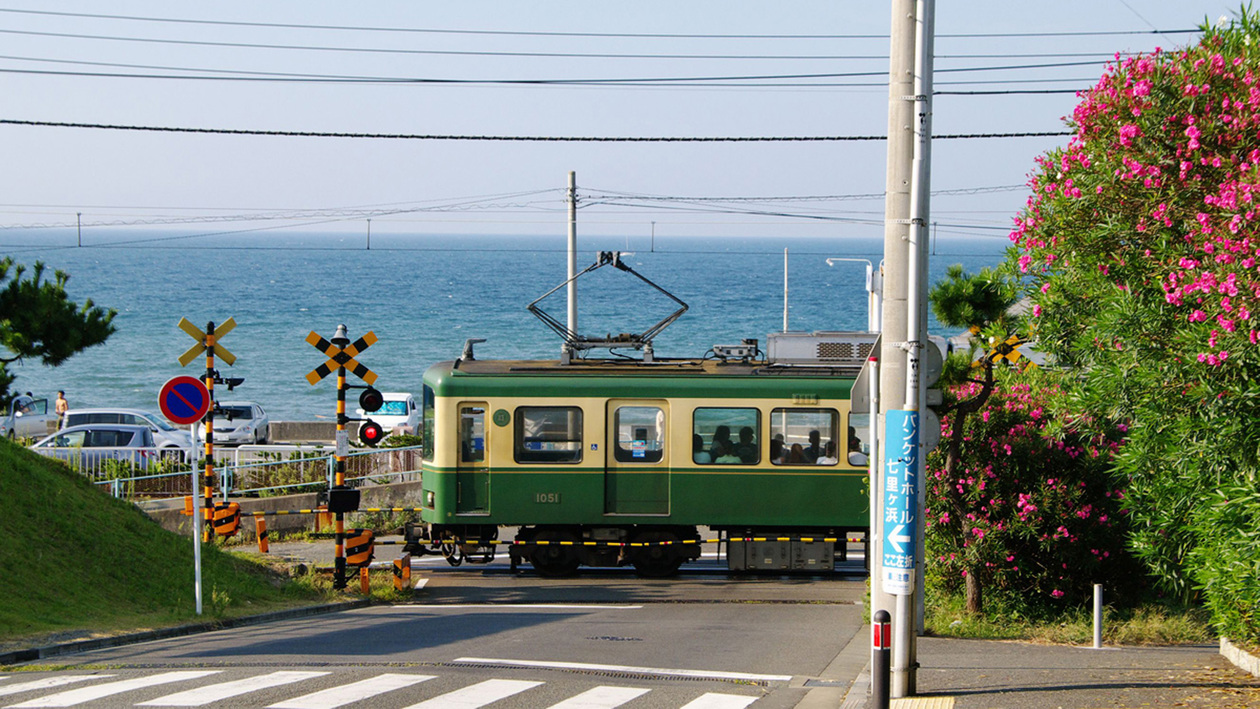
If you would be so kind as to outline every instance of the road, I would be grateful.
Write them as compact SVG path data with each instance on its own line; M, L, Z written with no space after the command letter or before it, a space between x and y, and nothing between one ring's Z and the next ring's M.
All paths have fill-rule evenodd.
M309 709L344 706L401 708L552 707L583 709L623 706L629 709L781 709L822 699L835 708L865 662L867 646L860 630L865 581L859 557L830 576L730 576L709 559L668 580L643 580L624 570L593 571L572 579L540 579L527 568L513 575L505 564L452 568L440 560L417 562L413 580L420 586L413 604L371 607L66 656L58 670L13 673L0 680L0 707L228 706Z

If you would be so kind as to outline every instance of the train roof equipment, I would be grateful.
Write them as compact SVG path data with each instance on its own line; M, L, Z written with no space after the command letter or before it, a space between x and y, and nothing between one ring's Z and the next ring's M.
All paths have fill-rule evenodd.
M526 308L563 339L561 364L570 364L574 354L593 349L633 349L643 352L643 362L653 362L652 340L688 310L688 305L671 293L639 273L621 260L622 252L600 251L595 263L558 285L529 304ZM582 335L572 330L539 307L540 302L577 279L607 265L635 276L679 305L678 309L642 333L622 333L617 335L607 334L602 337Z

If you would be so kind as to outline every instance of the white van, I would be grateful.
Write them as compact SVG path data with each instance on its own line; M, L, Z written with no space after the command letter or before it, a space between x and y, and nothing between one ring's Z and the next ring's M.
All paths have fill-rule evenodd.
M414 435L419 431L420 412L413 397L410 393L391 392L382 392L383 402L382 407L375 412L369 413L360 408L356 411L358 418L368 418L379 424L386 433L396 433L408 435Z

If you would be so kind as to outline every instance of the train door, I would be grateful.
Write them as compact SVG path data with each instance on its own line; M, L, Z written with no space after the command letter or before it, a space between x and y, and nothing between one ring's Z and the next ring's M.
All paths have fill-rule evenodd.
M668 515L670 511L670 483L666 442L668 402L661 400L612 400L608 402L605 485L605 515Z
M457 484L456 512L462 514L488 514L490 510L490 476L487 461L487 448L485 420L486 405L465 403L459 405L458 451L456 480Z

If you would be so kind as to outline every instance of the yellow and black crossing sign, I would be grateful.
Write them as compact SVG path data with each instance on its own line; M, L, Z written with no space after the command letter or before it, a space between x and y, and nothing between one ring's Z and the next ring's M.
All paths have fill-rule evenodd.
M994 345L993 349L985 357L995 363L1004 359L1010 363L1015 363L1023 356L1018 348L1027 342L1016 335L1012 335L1007 339Z
M181 318L177 326L198 342L178 358L181 366L186 366L195 358L207 350L207 333L203 331L185 318ZM212 347L212 355L226 362L230 366L234 364L236 357L218 342L218 341L236 327L234 319L230 317L227 321L220 324L214 328L214 341Z
M338 347L313 331L305 338L307 342L327 355L329 359L306 375L307 381L313 386L337 368L344 367L358 377L369 384L373 384L378 376L365 366L353 359L376 342L378 338L370 331L354 342L344 347Z

